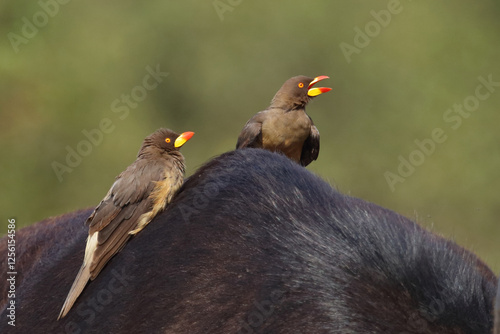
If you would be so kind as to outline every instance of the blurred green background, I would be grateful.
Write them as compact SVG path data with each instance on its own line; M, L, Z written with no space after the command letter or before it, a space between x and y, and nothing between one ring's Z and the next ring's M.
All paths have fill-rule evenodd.
M181 131L193 130L197 134L182 150L187 160L189 175L209 159L233 148L241 128L254 113L265 108L283 81L295 75L328 75L332 78L323 82L334 90L317 98L307 107L321 133L320 159L307 167L342 191L394 210L478 253L497 273L500 269L500 208L498 201L500 154L499 107L500 87L496 87L455 130L443 118L448 109L474 95L481 76L500 83L500 20L500 1L314 1L147 1L70 1L63 4L50 0L24 2L9 0L0 3L0 65L1 207L5 234L8 217L15 217L19 227L56 215L98 204L118 174L133 161L144 137L161 126ZM428 139L435 128L441 128L447 137L403 183L396 183L392 192L384 175L387 171L397 173L400 155L406 159L418 148L414 141ZM67 147L77 150L79 146L92 151L58 180L52 165L56 162L66 165ZM114 128L89 148L80 145L86 138L82 131L97 129L102 119L109 119ZM154 90L141 89L148 67L169 73ZM115 108L127 106L119 99L133 92L138 100L131 102L128 114Z

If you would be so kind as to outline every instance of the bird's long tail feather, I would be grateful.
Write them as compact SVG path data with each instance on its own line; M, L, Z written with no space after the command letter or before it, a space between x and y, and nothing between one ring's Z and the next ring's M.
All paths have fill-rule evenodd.
M74 282L63 305L57 320L66 316L85 287L90 278L90 274L88 266L84 264L80 269Z
M65 317L85 287L89 280L91 276L90 271L90 264L94 255L98 242L98 232L97 232L87 239L85 254L83 263L76 277L65 301L58 317L58 319Z

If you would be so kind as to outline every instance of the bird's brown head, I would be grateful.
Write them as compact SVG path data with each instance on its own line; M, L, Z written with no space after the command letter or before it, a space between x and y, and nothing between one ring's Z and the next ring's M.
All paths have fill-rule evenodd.
M139 154L144 153L149 150L154 149L158 149L168 153L172 152L177 151L194 135L194 132L184 132L179 134L169 129L161 128L145 138Z
M327 92L331 90L331 88L325 87L314 87L315 84L330 77L326 76L320 76L313 78L305 76L296 76L286 81L274 97L271 103L271 106L290 110L304 107L314 97Z

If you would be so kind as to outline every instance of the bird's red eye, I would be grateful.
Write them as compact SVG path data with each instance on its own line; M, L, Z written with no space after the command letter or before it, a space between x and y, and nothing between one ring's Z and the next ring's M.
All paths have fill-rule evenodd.
M166 143L170 143L171 141L171 139L170 138L166 138L165 141Z
M299 89L300 88L303 88L304 86L304 84L302 82L298 84Z

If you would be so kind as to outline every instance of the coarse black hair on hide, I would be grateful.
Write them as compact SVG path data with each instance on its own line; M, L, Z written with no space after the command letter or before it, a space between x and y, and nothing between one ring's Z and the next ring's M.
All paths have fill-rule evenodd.
M323 180L282 155L259 149L240 149L222 155L207 163L186 181L171 204L111 260L96 279L88 284L67 317L56 321L60 309L82 262L87 232L84 222L91 209L52 218L19 231L17 238L22 275L16 285L16 327L7 325L8 303L3 299L0 332L39 333L379 333L493 333L494 307L497 279L488 266L472 253L453 242L428 231L409 219L382 207L338 192ZM0 250L7 243L5 238L0 241Z

